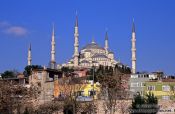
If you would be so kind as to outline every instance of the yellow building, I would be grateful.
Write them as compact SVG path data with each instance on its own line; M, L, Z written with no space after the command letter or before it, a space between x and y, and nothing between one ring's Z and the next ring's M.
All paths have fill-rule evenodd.
M170 80L172 81L158 81L160 82L156 81L150 81L145 83L145 87L144 89L145 93L152 92L158 99L167 100L171 100L175 99L175 79L174 81Z
M75 97L75 96L78 97L85 97L83 98L87 97L89 98L91 97L92 99L94 94L94 99L97 99L100 92L100 84L98 83L94 83L94 87L93 84L93 83L88 82L81 84L71 84L61 83L57 83L57 81L55 81L54 88L55 88L54 92L54 94L55 92L54 97L59 97L60 95L67 96L65 95L70 95L70 94Z
M93 93L94 95L94 99L97 99L100 92L100 84L98 83L94 83L94 87L92 83L87 83L89 84L83 84L83 86L81 87L79 91L76 92L78 92L80 96L93 97Z

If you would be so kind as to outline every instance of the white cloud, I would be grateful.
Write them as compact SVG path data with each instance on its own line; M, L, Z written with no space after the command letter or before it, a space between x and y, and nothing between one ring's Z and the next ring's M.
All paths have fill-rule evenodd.
M0 22L0 30L4 33L8 35L20 36L24 36L28 34L28 30L25 28L21 26L14 26L9 23L5 21L1 21L3 22Z
M4 33L11 35L19 36L23 36L27 35L28 31L24 28L19 26L12 26L4 30Z

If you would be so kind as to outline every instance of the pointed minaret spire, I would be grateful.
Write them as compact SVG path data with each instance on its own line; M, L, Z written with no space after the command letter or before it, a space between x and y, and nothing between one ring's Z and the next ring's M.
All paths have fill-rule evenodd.
M135 28L134 19L133 17L132 29L132 32L135 32Z
M53 24L52 27L53 25L52 32L52 40L55 40L55 27L53 22Z
M107 55L108 53L108 47L109 49L108 42L108 34L106 30L105 41L105 48L104 46L106 53Z
M131 38L132 46L131 50L132 54L132 59L131 57L132 63L132 73L135 74L136 72L136 38L135 27L134 20L133 18L132 31L132 40Z
M51 45L51 55L50 68L53 69L54 69L56 64L55 59L55 32L54 23L53 26L52 34Z
M31 65L32 60L31 49L31 42L28 49L28 65Z
M75 27L78 27L78 14L76 10L76 16Z
M31 44L30 42L29 49L31 52Z
M92 37L92 42L90 43L94 44L95 42L94 37Z
M108 40L108 32L106 30L105 39L106 40Z
M78 17L76 12L76 19L75 24L74 37L74 67L78 67L79 63L79 39L78 26Z

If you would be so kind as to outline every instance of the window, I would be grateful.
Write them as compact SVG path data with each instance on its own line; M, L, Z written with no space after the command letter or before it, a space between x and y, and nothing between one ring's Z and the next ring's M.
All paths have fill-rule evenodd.
M78 96L84 96L84 91L79 91L77 92Z
M170 86L168 85L163 85L162 87L162 91L170 91Z
M137 86L140 87L141 87L141 83L137 83Z
M19 83L20 85L24 85L25 83L25 79L19 79Z
M155 90L155 86L149 86L148 85L147 90L152 91L153 91Z
M37 83L40 88L41 86L41 82L39 82Z
M143 82L141 82L141 87L145 87L146 84Z
M96 91L90 90L92 91L87 92L89 93L89 97L90 96L96 95Z
M165 100L169 100L171 98L168 96L162 96L162 99Z
M131 78L138 78L138 74L133 74L132 73Z
M138 83L131 83L131 87L138 87Z
M40 80L42 79L42 72L38 72L38 76L37 74L38 80Z

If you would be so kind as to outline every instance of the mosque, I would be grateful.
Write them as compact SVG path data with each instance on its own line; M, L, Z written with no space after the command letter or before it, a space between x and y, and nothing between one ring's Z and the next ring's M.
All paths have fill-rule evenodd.
M63 63L62 65L58 65L56 64L55 55L55 36L54 27L53 27L51 43L51 59L49 63L49 67L52 69L57 69L64 66L64 67L83 68L92 68L90 67L95 66L97 67L101 65L106 66L110 66L114 67L116 64L120 64L120 62L116 60L113 52L111 50L110 52L108 41L108 35L107 31L105 36L104 43L104 47L99 46L93 39L92 42L86 45L79 51L79 39L78 20L78 16L76 16L76 18L74 30L74 53L72 57L67 63ZM131 50L132 54L132 73L135 73L136 71L136 50L135 41L136 43L135 34L135 28L134 23L133 21L132 32L132 40L131 38L132 46ZM31 55L31 44L28 50L28 65L31 65L32 58Z
M79 59L78 62L78 66L81 67L90 68L88 67L96 66L98 67L99 65L108 66L116 66L114 65L118 62L114 59L114 53L108 50L108 45L107 34L106 32L106 37L105 41L106 43L105 47L100 47L93 39L92 42L83 47L80 52L78 58ZM65 66L74 66L74 58L73 58L67 63L62 65Z

